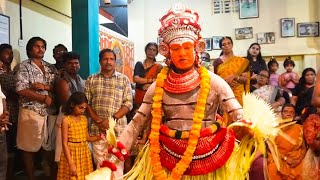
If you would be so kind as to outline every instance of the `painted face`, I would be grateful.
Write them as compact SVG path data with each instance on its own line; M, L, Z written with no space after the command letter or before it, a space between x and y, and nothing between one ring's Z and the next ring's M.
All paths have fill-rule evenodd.
M265 70L261 71L258 75L257 79L257 83L262 86L267 85L268 83L269 78L269 74L268 71L263 71Z
M304 77L307 84L313 84L315 81L315 75L312 71L308 71L305 75L305 77Z
M34 43L30 52L30 57L33 58L43 58L44 56L45 50L46 52L45 45L42 41L38 40L40 41L37 41Z
M73 74L78 74L78 73L80 69L80 64L79 59L72 59L68 60L65 64L65 70L68 74L75 75Z
M258 45L255 45L251 46L251 48L249 50L250 55L254 57L257 57L260 52L260 47Z
M186 39L178 42L174 42L170 43L169 47L170 51L171 59L176 68L182 70L187 70L194 66L195 58L194 59L195 54L194 49L194 42L191 40Z
M223 52L224 53L228 53L232 52L233 46L233 45L230 39L226 38L224 38L221 45L223 46L221 47Z
M146 53L147 58L154 59L156 56L158 52L156 47L152 45L151 45L147 48Z
M1 61L5 64L11 64L13 60L13 53L12 49L8 48L7 48L5 49L4 49L0 55L0 57Z
M81 115L85 113L83 112L85 112L87 107L87 103L81 103L83 104L76 105L73 110L73 114L76 115Z
M283 119L294 118L295 114L295 109L292 107L285 107L282 112L282 117Z
M116 64L116 60L112 52L106 52L105 54L104 52L102 59L100 60L101 72L110 72L115 70Z

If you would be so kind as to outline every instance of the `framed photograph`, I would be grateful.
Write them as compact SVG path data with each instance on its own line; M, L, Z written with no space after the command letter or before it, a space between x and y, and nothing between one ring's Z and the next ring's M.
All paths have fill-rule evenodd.
M281 30L281 37L294 37L295 35L295 18L282 18L281 20L280 18Z
M258 1L260 0L239 0L239 18L241 19L254 18L258 18L259 16L259 5Z
M257 33L257 43L262 44L274 44L275 42L275 33L273 32L266 32L262 33Z
M163 39L159 37L157 39L157 44L159 45L162 41Z
M307 22L305 23L297 23L297 31L298 37L315 37L319 36L319 22Z
M207 51L211 51L212 49L212 39L210 38L202 38L205 40L206 46L205 50Z
M223 36L213 36L212 39L212 50L220 50L221 48L219 46L219 41L222 37L223 39Z
M0 44L5 43L10 44L10 17L2 14L0 14Z
M247 39L249 39L253 38L253 31L252 27L246 27L242 28L236 28L235 30L235 34L236 40Z

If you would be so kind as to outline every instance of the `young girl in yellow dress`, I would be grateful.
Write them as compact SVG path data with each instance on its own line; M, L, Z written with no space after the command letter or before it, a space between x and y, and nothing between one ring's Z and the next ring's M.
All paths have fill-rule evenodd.
M90 150L87 141L91 142L99 140L102 138L99 136L89 136L88 132L87 123L87 118L83 115L87 107L88 101L84 93L76 92L71 95L64 109L65 117L62 123L62 142L63 152L61 155L59 166L58 175L57 180L84 180L86 175L93 171L92 159Z

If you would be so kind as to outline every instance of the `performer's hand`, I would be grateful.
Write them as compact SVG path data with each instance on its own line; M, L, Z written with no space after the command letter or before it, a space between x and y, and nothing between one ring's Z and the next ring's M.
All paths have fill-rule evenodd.
M74 164L75 163L73 163L69 165L71 176L77 176L77 172L76 167Z

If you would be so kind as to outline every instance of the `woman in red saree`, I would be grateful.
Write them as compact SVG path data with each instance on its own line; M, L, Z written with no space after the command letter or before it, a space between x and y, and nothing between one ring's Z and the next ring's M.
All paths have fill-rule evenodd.
M145 46L145 50L146 58L143 63L140 61L136 63L134 70L134 77L133 79L136 84L134 101L138 106L138 107L142 104L144 96L146 92L149 87L155 80L162 67L161 65L156 63L156 57L158 53L158 46L155 42L150 42Z

